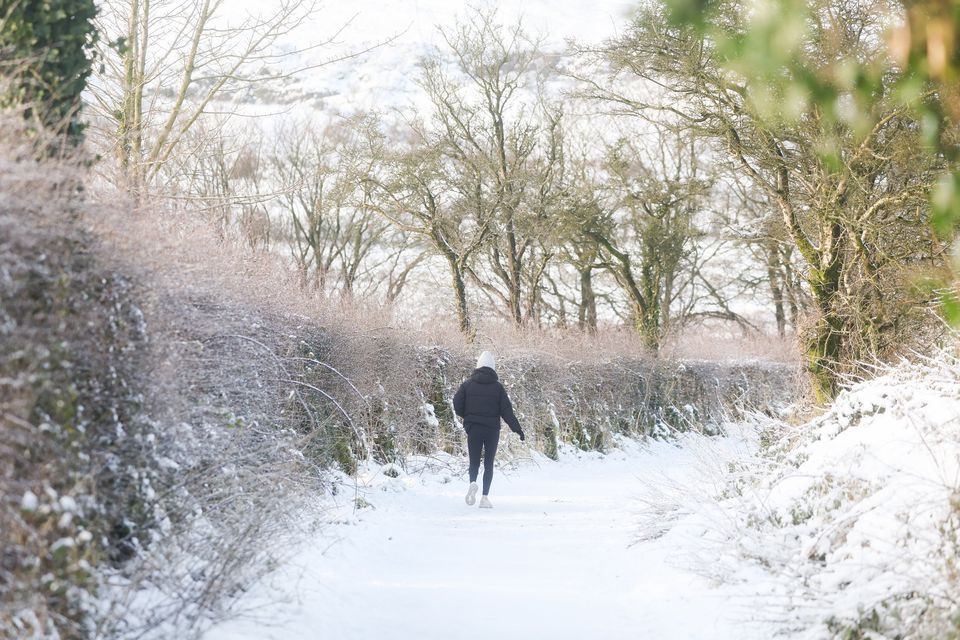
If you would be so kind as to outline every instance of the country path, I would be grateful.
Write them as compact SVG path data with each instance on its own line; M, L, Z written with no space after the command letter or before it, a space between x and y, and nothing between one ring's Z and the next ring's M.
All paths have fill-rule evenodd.
M750 605L730 587L717 586L685 568L688 553L695 552L703 526L676 527L665 537L639 542L639 517L648 500L667 487L702 487L711 481L702 473L704 448L716 447L715 456L730 456L730 440L694 438L699 455L689 447L658 442L645 446L631 445L602 457L597 454L564 455L559 462L543 460L497 470L491 495L495 509L482 510L464 505L463 462L456 461L453 470L416 473L393 479L376 472L360 494L374 507L360 510L346 524L326 525L315 540L239 600L240 617L213 627L203 640L285 640L333 638L340 640L513 638L698 640L766 638L761 627L742 625Z

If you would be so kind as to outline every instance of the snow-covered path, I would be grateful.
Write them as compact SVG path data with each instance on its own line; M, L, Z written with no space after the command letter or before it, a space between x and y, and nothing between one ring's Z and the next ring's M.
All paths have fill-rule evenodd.
M686 532L681 525L662 538L638 543L638 514L647 500L666 487L704 488L703 459L689 448L658 442L645 449L635 445L608 455L567 455L559 461L526 462L515 469L498 469L491 495L495 509L483 510L463 504L465 481L454 472L430 472L391 479L375 473L362 495L373 505L320 532L314 545L310 545L240 600L240 617L212 628L203 640L334 638L345 640L393 637L426 639L513 638L580 639L584 638L715 639L766 637L761 630L741 624L747 607L728 587L718 588L683 567L688 542L696 546L696 525ZM731 442L713 440L719 452Z

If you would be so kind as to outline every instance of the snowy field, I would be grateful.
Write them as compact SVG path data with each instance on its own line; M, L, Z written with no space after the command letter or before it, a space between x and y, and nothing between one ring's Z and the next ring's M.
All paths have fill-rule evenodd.
M638 522L649 517L666 487L686 487L691 495L715 489L720 462L744 454L746 444L734 438L708 439L690 435L675 444L657 442L645 447L628 442L607 456L566 451L559 462L528 458L498 470L491 493L494 509L482 510L464 505L465 465L459 458L415 464L397 478L386 477L378 467L362 474L361 498L372 506L353 512L353 486L344 488L335 524L327 526L294 557L237 603L238 618L209 630L204 640L328 638L348 639L403 638L572 638L740 639L769 638L762 625L744 625L750 616L749 599L732 587L718 587L690 570L690 559L685 553L704 532L700 526L684 527L682 520L662 537L640 541Z

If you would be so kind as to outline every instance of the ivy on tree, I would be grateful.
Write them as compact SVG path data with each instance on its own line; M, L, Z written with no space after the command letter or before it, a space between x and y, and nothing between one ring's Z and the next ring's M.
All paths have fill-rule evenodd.
M72 142L80 139L83 127L78 118L82 92L92 69L91 51L98 37L93 21L97 11L94 0L0 0L0 58L4 73L10 81L2 98L4 106L24 105L26 117L39 119L44 125L62 131Z

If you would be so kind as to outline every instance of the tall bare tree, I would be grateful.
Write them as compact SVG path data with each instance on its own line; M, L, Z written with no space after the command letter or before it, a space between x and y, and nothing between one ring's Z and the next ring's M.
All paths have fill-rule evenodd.
M156 183L162 168L184 156L206 153L189 134L205 115L215 111L220 120L237 109L234 99L246 92L277 90L278 83L317 65L297 65L298 55L330 45L343 26L308 47L297 50L277 47L279 40L304 24L316 8L313 0L281 0L266 10L232 11L226 0L103 0L98 20L101 37L101 70L91 82L92 105L100 117L94 119L99 144L116 158L120 179L135 193ZM329 59L318 64L330 64L338 59Z
M536 313L539 284L552 252L541 243L549 224L549 204L556 194L562 147L559 110L545 100L543 82L551 70L537 43L519 24L507 28L498 22L495 11L476 10L448 31L441 31L448 51L434 54L425 61L421 83L431 103L429 136L451 170L460 174L459 182L466 187L482 190L494 216L486 265L494 279L478 271L479 265L469 270L473 280L505 308L507 317L517 325ZM452 58L453 66L448 65L447 53Z

